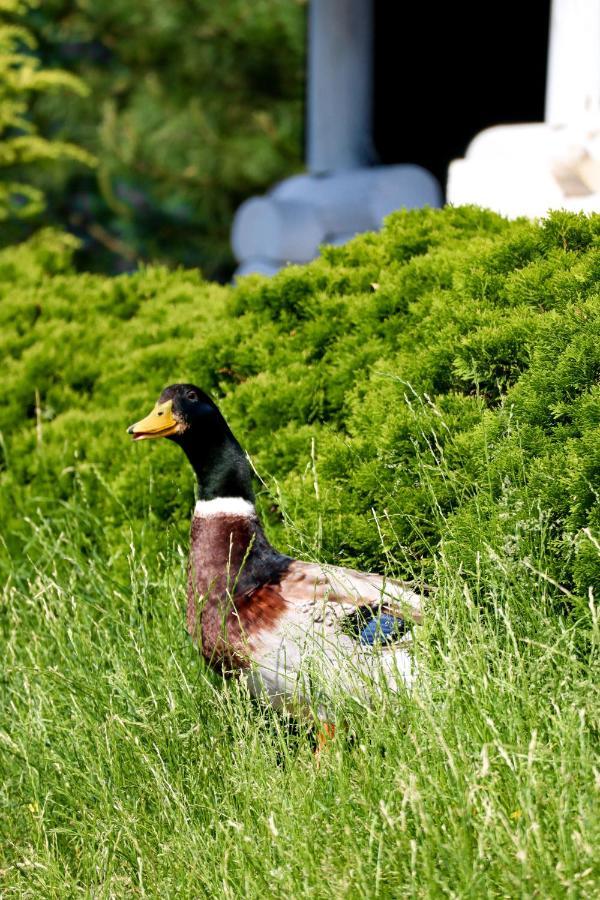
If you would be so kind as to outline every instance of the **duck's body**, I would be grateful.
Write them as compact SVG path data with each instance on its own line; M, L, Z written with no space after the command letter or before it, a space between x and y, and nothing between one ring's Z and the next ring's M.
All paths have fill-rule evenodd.
M240 497L197 502L192 522L188 588L187 628L208 662L223 671L239 670L246 674L253 694L267 693L274 706L295 707L317 703L325 684L335 684L335 689L360 696L368 692L368 681L384 677L393 688L400 680L411 683L410 631L390 645L370 641L363 635L372 617L384 610L386 614L419 621L420 598L403 584L344 568L296 560L276 552L267 541L253 505ZM346 627L359 610L366 614L353 637Z
M216 407L200 390L190 385L176 385L165 390L154 412L129 430L137 437L168 436L182 445L199 477L202 498L196 505L192 521L188 581L187 629L209 664L224 673L238 672L246 676L252 694L267 695L274 706L298 711L308 706L326 720L332 719L328 703L339 690L360 699L368 695L373 685L384 681L392 690L403 684L410 685L414 673L410 649L412 634L408 624L420 622L420 597L403 583L343 568L296 560L277 551L268 543L254 506L248 462ZM177 402L186 394L197 399L185 403ZM203 407L192 419L197 403ZM214 426L207 437L206 424Z

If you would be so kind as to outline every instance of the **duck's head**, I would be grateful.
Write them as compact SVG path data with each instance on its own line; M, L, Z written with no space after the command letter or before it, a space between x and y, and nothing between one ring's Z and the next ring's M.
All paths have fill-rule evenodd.
M199 439L202 433L210 439L216 429L224 420L215 404L201 389L191 384L174 384L164 389L151 412L146 417L128 427L128 433L132 435L134 440L140 440L167 437L181 444L188 438Z
M250 468L246 457L217 406L203 390L192 384L173 384L164 389L150 413L127 429L135 441L165 437L180 445L185 452L196 474L202 499L229 496L242 497L251 501L253 497Z

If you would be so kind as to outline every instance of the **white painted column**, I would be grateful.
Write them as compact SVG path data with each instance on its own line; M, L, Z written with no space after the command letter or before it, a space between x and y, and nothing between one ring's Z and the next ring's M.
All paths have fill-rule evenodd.
M373 0L312 0L309 7L308 50L307 163L310 174L322 174L369 165L374 161L372 137L373 33Z
M580 124L583 119L600 116L600 0L552 0L546 95L545 119L550 125Z
M232 228L232 247L239 262L238 275L256 272L271 274L283 265L308 261L318 254L320 243L344 243L357 233L381 227L383 218L396 209L441 204L442 196L437 179L417 165L376 166L372 135L374 30L373 0L311 0L309 7L308 47L307 132L306 150L308 174L292 177L277 185L264 197L248 199L237 211Z

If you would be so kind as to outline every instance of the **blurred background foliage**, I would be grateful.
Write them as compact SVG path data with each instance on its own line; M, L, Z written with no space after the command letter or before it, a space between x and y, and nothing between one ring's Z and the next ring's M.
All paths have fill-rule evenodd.
M305 39L305 0L233 0L220 5L202 0L61 0L48 0L28 8L25 21L37 40L39 58L45 67L66 70L82 79L91 96L44 93L36 98L31 110L31 124L56 141L73 143L99 158L95 172L64 161L39 168L29 176L29 183L46 194L48 202L44 217L35 222L67 228L83 240L77 263L84 269L114 273L129 271L148 259L170 266L199 266L207 277L226 280L234 267L228 240L232 214L244 199L301 167ZM2 235L3 245L29 233L23 223Z
M31 166L63 160L75 161L89 167L95 166L95 157L70 141L50 139L38 133L35 121L30 114L30 107L33 97L59 94L62 102L65 90L80 97L88 97L87 88L81 79L63 70L44 68L39 61L37 41L29 29L23 25L22 19L36 4L30 0L0 0L0 220L3 224L3 242L10 242L12 236L10 222L34 219L46 210L46 206L43 188L30 183Z

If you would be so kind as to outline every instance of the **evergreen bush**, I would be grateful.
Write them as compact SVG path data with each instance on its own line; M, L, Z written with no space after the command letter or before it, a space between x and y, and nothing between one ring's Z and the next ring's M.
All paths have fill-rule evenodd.
M599 896L598 738L598 505L599 218L556 213L539 226L468 208L395 214L380 234L362 236L307 266L287 269L273 279L247 278L233 289L203 282L197 272L150 268L115 279L73 273L74 238L50 231L0 254L0 341L4 379L0 413L0 892L8 896L290 897ZM249 698L243 681L224 680L205 665L184 626L186 548L193 493L193 476L179 449L165 441L133 444L125 428L147 411L166 382L196 380L216 396L264 480L258 500L272 538L291 552L409 575L424 573L437 590L426 597L424 622L413 645L420 674L411 692L379 693L368 706L339 698L336 737L315 763L310 733Z
M6 554L27 546L30 521L51 520L59 530L77 503L103 517L103 532L82 525L74 539L103 548L116 572L128 555L132 535L147 548L160 548L166 526L185 536L193 497L193 478L178 449L162 442L134 446L126 436L125 427L148 411L164 385L179 380L196 382L214 395L265 482L258 498L273 537L284 548L335 562L408 575L430 574L439 547L483 598L487 571L500 566L507 577L531 575L532 601L541 582L577 608L600 583L598 483L600 472L600 217L557 212L541 223L510 221L473 207L395 213L380 234L361 235L343 247L324 247L321 258L306 266L288 268L272 279L250 276L231 289L207 283L195 272L150 268L114 279L71 271L72 240L51 231L0 255L0 344L4 361L3 402L0 408L0 506Z

